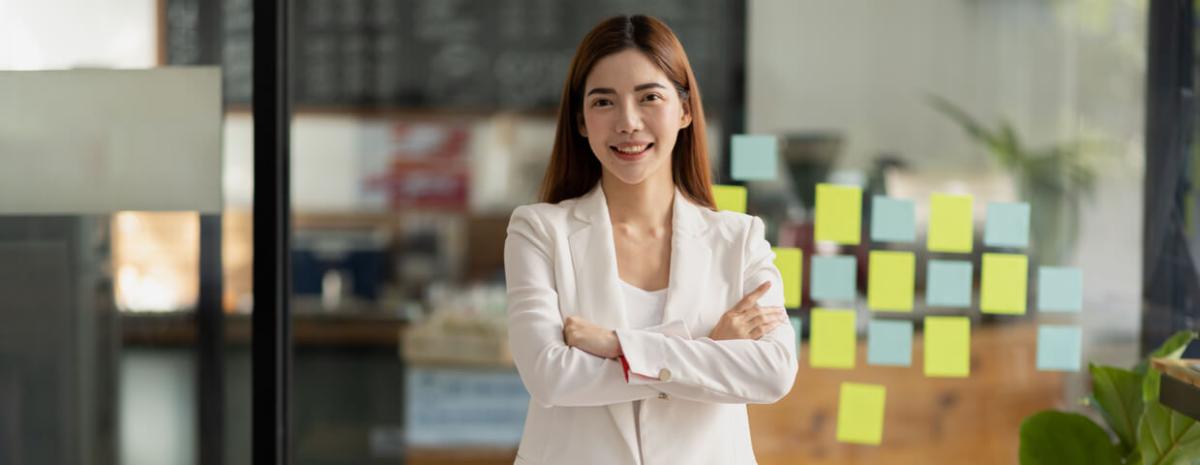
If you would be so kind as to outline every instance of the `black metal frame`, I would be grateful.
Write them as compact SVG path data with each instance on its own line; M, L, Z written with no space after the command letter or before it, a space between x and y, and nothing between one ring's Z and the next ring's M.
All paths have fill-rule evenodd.
M1194 9L1192 0L1152 0L1149 5L1147 51L1148 56L1145 113L1145 155L1143 257L1143 302L1141 338L1141 353L1148 353L1167 339L1176 330L1193 329L1200 316L1200 288L1197 263L1193 262L1184 226L1186 199L1191 194L1190 163L1195 118L1194 33Z
M291 239L290 222L289 138L290 132L290 86L288 75L290 33L288 0L254 0L253 61L254 190L253 213L253 282L254 302L252 318L252 460L257 465L283 465L292 463L290 442L292 357L290 297L291 293L290 248Z

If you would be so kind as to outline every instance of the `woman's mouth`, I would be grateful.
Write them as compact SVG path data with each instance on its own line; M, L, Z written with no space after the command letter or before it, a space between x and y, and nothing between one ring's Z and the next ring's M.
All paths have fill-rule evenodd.
M654 145L653 142L641 145L633 146L609 146L610 150L619 158L626 161L636 161L644 157Z

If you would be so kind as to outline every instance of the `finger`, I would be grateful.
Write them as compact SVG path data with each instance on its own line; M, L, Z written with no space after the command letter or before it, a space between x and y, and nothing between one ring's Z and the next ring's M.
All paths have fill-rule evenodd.
M774 331L778 327L783 323L776 321L760 327L756 330L759 330L758 334L754 339L758 339Z
M738 303L738 306L744 306L755 302L771 288L771 281L766 281L742 298Z

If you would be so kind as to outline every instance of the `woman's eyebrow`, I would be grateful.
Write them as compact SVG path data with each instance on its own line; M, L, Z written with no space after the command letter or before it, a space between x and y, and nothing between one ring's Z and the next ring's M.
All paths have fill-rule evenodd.
M616 92L613 88L597 87L599 88L594 88L588 91L585 97L594 94L615 94ZM634 87L634 91L640 91L651 88L655 88L666 89L666 87L658 83L653 82L649 83L640 84Z

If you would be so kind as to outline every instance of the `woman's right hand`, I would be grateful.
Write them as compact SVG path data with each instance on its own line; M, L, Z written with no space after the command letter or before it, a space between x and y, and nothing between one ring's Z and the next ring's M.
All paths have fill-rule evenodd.
M723 314L720 320L710 333L709 338L716 340L750 339L756 340L769 333L780 325L789 321L784 307L760 307L757 303L758 299L771 287L771 282L767 281L748 294Z

